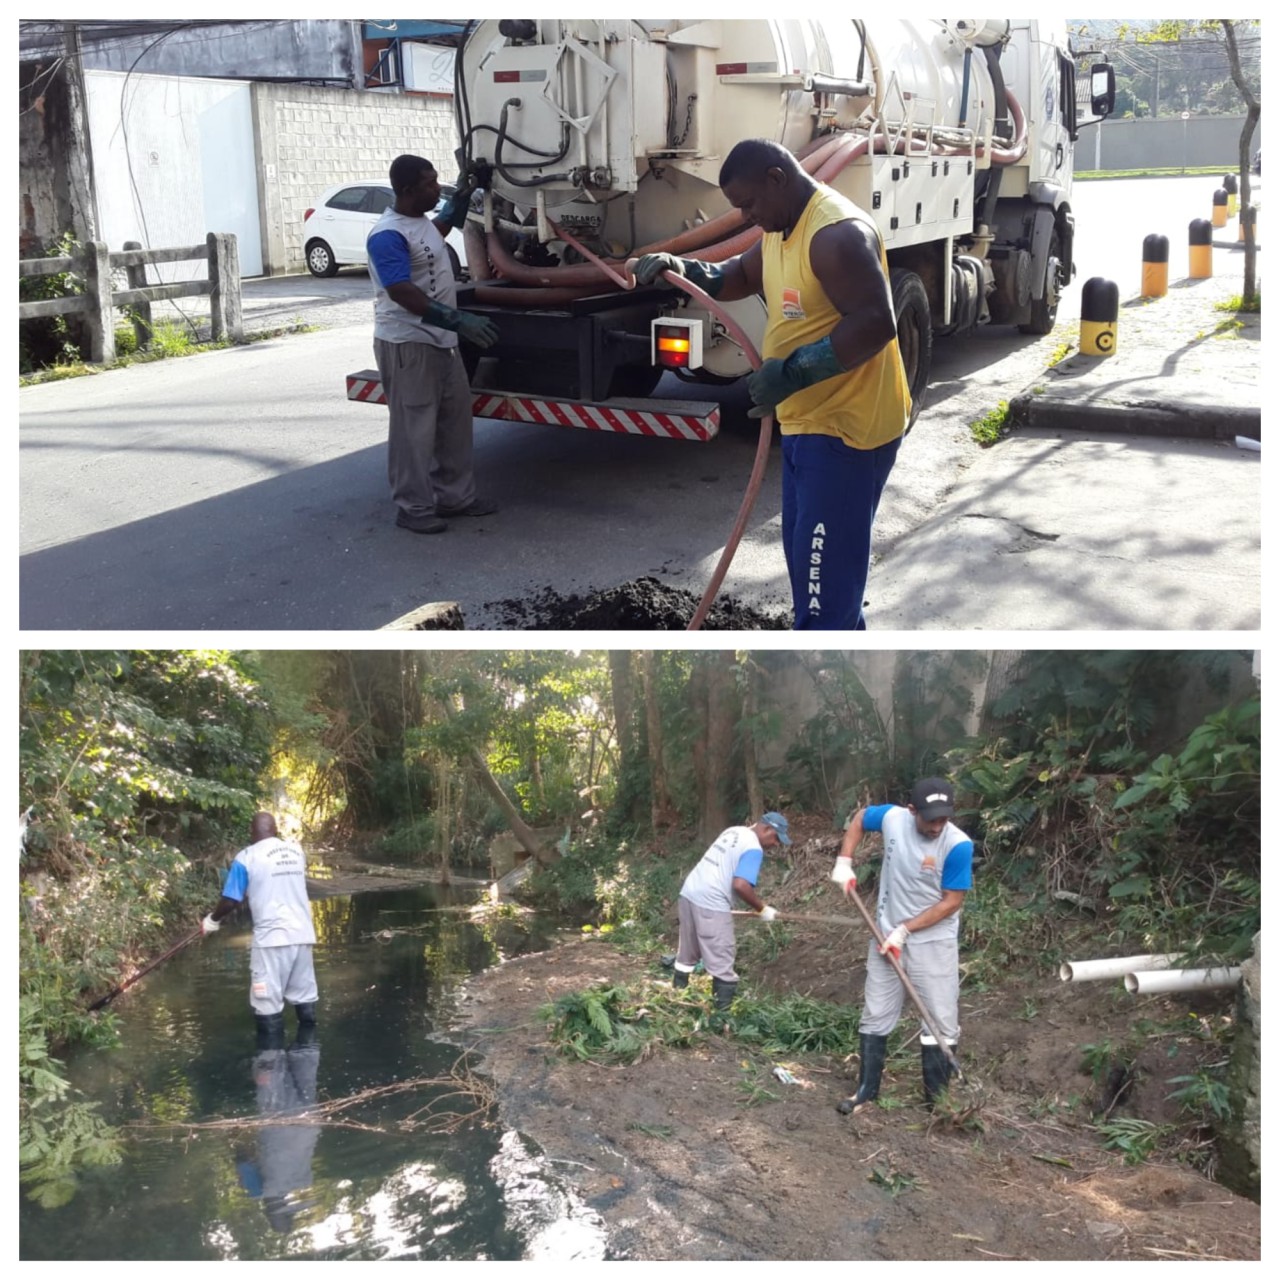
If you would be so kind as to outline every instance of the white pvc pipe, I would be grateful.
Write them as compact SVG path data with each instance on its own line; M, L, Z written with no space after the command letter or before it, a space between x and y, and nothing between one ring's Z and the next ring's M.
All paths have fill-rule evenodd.
M1064 962L1060 967L1059 973L1061 981L1089 981L1113 978L1120 978L1137 971L1157 969L1169 969L1182 957L1174 955L1143 955L1120 958Z
M1124 980L1127 991L1136 994L1145 994L1180 991L1198 991L1233 988L1241 981L1241 969L1237 967L1205 969L1169 969L1150 972L1135 972L1126 974Z

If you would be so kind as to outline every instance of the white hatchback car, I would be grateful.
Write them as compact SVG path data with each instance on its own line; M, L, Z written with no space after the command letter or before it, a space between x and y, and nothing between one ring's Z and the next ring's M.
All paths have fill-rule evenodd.
M317 277L332 277L342 265L367 265L366 242L369 232L394 199L392 188L385 180L349 182L327 189L313 208L309 208L304 215L304 256L309 271ZM460 230L452 229L445 240L456 279L464 279L465 247ZM454 191L452 184L441 183L441 205Z

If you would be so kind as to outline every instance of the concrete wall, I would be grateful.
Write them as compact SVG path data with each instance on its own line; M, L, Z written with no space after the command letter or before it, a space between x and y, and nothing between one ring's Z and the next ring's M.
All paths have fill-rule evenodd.
M1261 1096L1262 1090L1261 1053L1262 1033L1260 933L1253 939L1253 955L1242 964L1242 982L1237 997L1237 1030L1231 1053L1227 1079L1232 1115L1220 1128L1221 1163L1218 1180L1238 1193L1259 1201L1261 1186Z
M1237 169L1239 137L1244 123L1244 116L1195 116L1184 123L1177 115L1168 117L1110 120L1082 131L1076 146L1076 169L1081 170L1115 170L1155 167L1189 167L1222 166L1225 172ZM1261 146L1261 121L1254 132L1251 151Z
M98 43L88 38L83 52L86 69L118 70L139 73L202 76L214 75L244 79L267 77L343 80L350 88L363 85L362 53L359 22L349 20L276 20L268 21L211 22L185 28L157 40L157 31L129 39Z
M352 180L385 177L391 160L401 153L419 154L433 161L445 181L453 181L458 170L453 157L456 140L451 99L372 92L360 93L306 86L257 83L253 87L254 114L262 203L264 274L274 274L303 269L303 214L329 185Z

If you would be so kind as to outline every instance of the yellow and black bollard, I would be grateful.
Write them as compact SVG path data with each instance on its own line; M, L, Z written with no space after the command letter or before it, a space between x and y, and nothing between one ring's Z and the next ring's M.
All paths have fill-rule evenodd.
M1195 219L1189 225L1189 279L1206 279L1212 277L1212 225L1207 219Z
M1238 178L1234 173L1223 174L1222 187L1227 193L1227 217L1231 218L1236 216L1238 208Z
M1168 291L1168 272L1169 244L1168 237L1156 234L1146 236L1143 242L1143 264L1141 293L1143 297L1156 298L1165 296Z
M1256 206L1241 206L1238 224L1238 241L1243 244L1246 239L1246 224L1252 224L1255 228L1255 241L1256 239Z
M1219 188L1214 194L1213 198L1212 221L1213 228L1221 228L1225 226L1228 218L1228 194L1225 189Z
M1082 290L1081 301L1080 350L1082 355L1107 356L1114 354L1116 349L1119 301L1119 290L1115 283L1096 276L1085 283Z

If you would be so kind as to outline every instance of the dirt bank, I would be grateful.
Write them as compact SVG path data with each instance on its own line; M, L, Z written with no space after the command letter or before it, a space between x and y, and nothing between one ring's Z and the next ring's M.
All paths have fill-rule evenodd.
M1227 1001L1195 1008L1152 999L1140 1005L1101 984L1066 986L1053 977L1011 977L996 990L968 984L962 997L963 1059L968 1077L982 1084L981 1130L933 1124L921 1101L918 1052L914 1043L889 1063L881 1107L853 1119L838 1115L835 1105L852 1091L856 1061L816 1057L785 1060L807 1087L774 1082L765 1055L728 1037L706 1034L690 1049L662 1049L629 1066L567 1061L550 1046L539 1006L597 982L668 981L653 960L626 956L601 940L570 939L548 952L516 959L471 979L463 996L463 1039L481 1049L501 1091L502 1121L530 1135L609 1228L611 1256L635 1259L904 1259L1138 1260L1260 1257L1260 1210L1180 1161L1196 1155L1184 1141L1135 1166L1103 1148L1094 1111L1109 1102L1111 1116L1140 1116L1164 1124L1176 1117L1168 1078L1193 1068L1201 1041L1164 1028L1223 1016ZM743 973L743 984L845 1000L861 991L862 927L853 921L848 931L801 932L775 957ZM1082 1068L1082 1046L1130 1037L1140 1016L1154 1027L1135 1061L1136 1078L1117 1103Z

